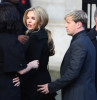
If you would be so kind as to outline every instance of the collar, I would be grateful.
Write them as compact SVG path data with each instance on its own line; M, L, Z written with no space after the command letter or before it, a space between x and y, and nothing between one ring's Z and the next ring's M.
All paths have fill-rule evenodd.
M83 35L86 35L86 33L84 29L83 31L81 31L75 34L72 39L71 42L72 42L77 38Z
M29 31L28 35L31 37L32 36L34 36L39 39L48 38L48 36L46 30L43 28L42 28L38 31L36 31L32 32L34 31Z
M81 31L77 33L73 36L73 38L77 38L78 36L83 35L84 32L85 34L85 30L84 30L82 31Z

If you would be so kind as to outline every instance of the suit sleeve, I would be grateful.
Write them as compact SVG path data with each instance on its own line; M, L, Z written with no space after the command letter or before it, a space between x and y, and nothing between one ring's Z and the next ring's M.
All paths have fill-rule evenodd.
M71 49L70 54L70 61L68 66L66 66L66 69L64 65L61 66L64 67L64 70L62 70L62 74L63 73L61 77L62 78L60 78L55 81L51 83L50 82L48 86L50 93L52 93L58 90L63 88L64 87L65 87L71 83L79 77L81 69L85 60L85 58L87 54L87 52L84 48L80 43L75 43L77 44L72 44L70 48L71 48L70 51Z
M16 38L12 37L12 40L11 38L6 40L6 44L4 46L3 44L4 56L4 72L11 72L18 71L23 69L27 66L25 61L24 52L22 46Z

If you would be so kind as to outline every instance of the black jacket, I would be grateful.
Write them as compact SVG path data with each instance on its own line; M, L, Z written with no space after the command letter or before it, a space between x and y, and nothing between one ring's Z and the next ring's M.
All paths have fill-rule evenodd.
M91 29L89 33L88 31L88 35L95 47L96 51L96 74L95 81L96 91L97 93L97 31L95 30L95 26L92 30Z
M56 91L60 89L62 89L62 100L97 100L96 95L96 91L94 83L95 83L95 58L96 54L95 49L91 41L84 31L82 31L73 36L73 39L70 46L65 55L62 63L60 72L61 74L61 78L53 82L48 85L50 92L51 93Z
M32 32L28 33L29 37L28 41L26 42L24 46L25 52L26 61L27 63L34 60L39 60L39 67L36 71L36 69L32 69L31 71L24 75L23 75L22 79L25 81L22 84L22 100L55 100L53 94L51 96L50 94L46 95L42 94L38 92L37 91L38 88L37 85L42 84L48 83L52 81L51 80L49 72L47 66L48 68L49 54L48 40L47 31L46 33L45 29L43 29L39 30L40 31L34 33Z

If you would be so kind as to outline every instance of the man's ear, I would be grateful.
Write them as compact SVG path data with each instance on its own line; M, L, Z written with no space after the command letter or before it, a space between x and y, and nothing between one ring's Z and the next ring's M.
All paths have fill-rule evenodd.
M77 22L77 28L78 28L82 27L82 23L80 22L81 21Z

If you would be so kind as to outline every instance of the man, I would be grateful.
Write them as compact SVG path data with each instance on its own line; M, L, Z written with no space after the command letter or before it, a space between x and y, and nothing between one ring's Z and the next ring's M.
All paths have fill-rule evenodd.
M24 35L26 30L26 29L23 23L23 17L25 9L22 9L24 8L20 5L19 0L1 0L1 3L5 2L9 2L13 4L17 9L19 13L20 17L19 15L20 19L20 28L21 30L17 33L18 35L18 39L23 45L25 43L28 38L28 36Z
M95 80L96 94L97 92L97 7L94 14L94 17L96 24L93 29L89 32L88 31L88 35L94 45L96 49L96 67Z
M36 91L41 91L41 93L46 93L44 94L51 93L52 93L60 89L62 89L62 100L97 100L96 93L95 84L94 86L95 80L95 58L96 52L94 47L91 41L88 36L87 36L85 31L85 27L87 23L87 17L86 13L81 10L76 10L78 11L75 11L68 13L65 17L66 22L65 27L69 36L70 34L73 38L71 42L70 46L65 55L63 61L61 65L60 74L61 72L61 78L60 78L55 81L51 83L42 85L38 85L38 87L41 87Z

